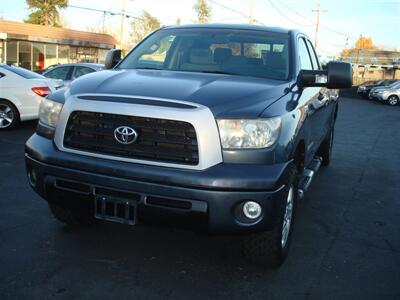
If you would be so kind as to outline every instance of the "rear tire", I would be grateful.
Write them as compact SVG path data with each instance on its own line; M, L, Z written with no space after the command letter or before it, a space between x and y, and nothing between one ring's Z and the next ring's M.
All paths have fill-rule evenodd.
M48 203L50 209L54 217L61 222L68 226L76 228L83 227L87 227L95 223L95 219L93 214L90 210L84 209L79 209L74 207L56 203Z
M12 103L6 100L0 100L0 131L2 130L6 130L11 129L17 126L20 120L20 118L18 110Z
M317 156L318 156L322 157L322 161L321 165L324 166L329 166L329 165L331 161L332 152L334 136L334 127L332 127L326 138L324 140L320 146L317 152Z
M274 228L270 231L252 234L243 238L243 247L244 257L249 261L257 265L270 268L274 268L280 266L284 261L288 254L292 233L293 224L297 193L297 168L294 164L290 164L287 171L283 176L283 182L281 183L285 185L281 198L277 202L275 207L276 211L274 217Z

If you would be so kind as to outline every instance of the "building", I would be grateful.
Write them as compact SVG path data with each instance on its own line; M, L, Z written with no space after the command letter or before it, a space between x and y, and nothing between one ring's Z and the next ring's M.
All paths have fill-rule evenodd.
M9 21L0 20L0 62L17 65L33 71L44 69L52 65L59 64L81 62L103 63L107 52L115 47L117 42L111 35L79 31L61 28L52 27Z
M353 69L353 83L356 85L366 81L376 81L384 79L400 79L400 52L396 51L391 51L368 49L352 49L344 52L341 58L343 60L352 63Z

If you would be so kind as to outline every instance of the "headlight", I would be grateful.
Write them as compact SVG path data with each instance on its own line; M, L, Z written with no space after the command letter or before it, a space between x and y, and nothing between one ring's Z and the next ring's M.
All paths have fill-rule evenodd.
M42 124L55 128L57 124L59 116L60 113L63 106L63 104L44 98L41 102L39 110L39 119Z
M262 119L251 119L247 120L239 119L223 119L217 120L222 147L225 149L240 148L266 148L272 146L277 140L279 136L281 127L281 120L278 116L274 118Z

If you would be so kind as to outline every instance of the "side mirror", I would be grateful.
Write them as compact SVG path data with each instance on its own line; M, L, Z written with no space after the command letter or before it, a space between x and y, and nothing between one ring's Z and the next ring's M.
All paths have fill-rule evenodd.
M350 88L352 87L352 68L350 63L343 62L337 61L333 61L328 63L327 67L328 77L328 82L327 87L331 89Z
M115 50L111 50L107 53L105 61L105 69L111 69L119 63L120 60L121 62L121 50L119 49L113 49Z
M326 87L331 89L350 88L352 85L352 71L351 64L343 62L335 61L330 61L326 66L326 70L301 70L299 74L297 82L298 86L302 88L307 87Z

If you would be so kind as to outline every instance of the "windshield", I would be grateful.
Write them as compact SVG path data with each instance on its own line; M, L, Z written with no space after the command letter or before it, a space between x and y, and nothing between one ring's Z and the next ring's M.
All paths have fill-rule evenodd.
M261 31L214 29L199 28L195 29L166 29L158 31L152 35L130 53L119 65L118 69L149 69L226 74L258 77L281 80L287 80L289 75L289 35Z
M400 81L396 81L398 82L395 82L388 86L391 88L394 89L400 88Z
M44 78L43 76L25 69L23 68L7 65L1 65L1 67L22 77L27 79L31 79Z

